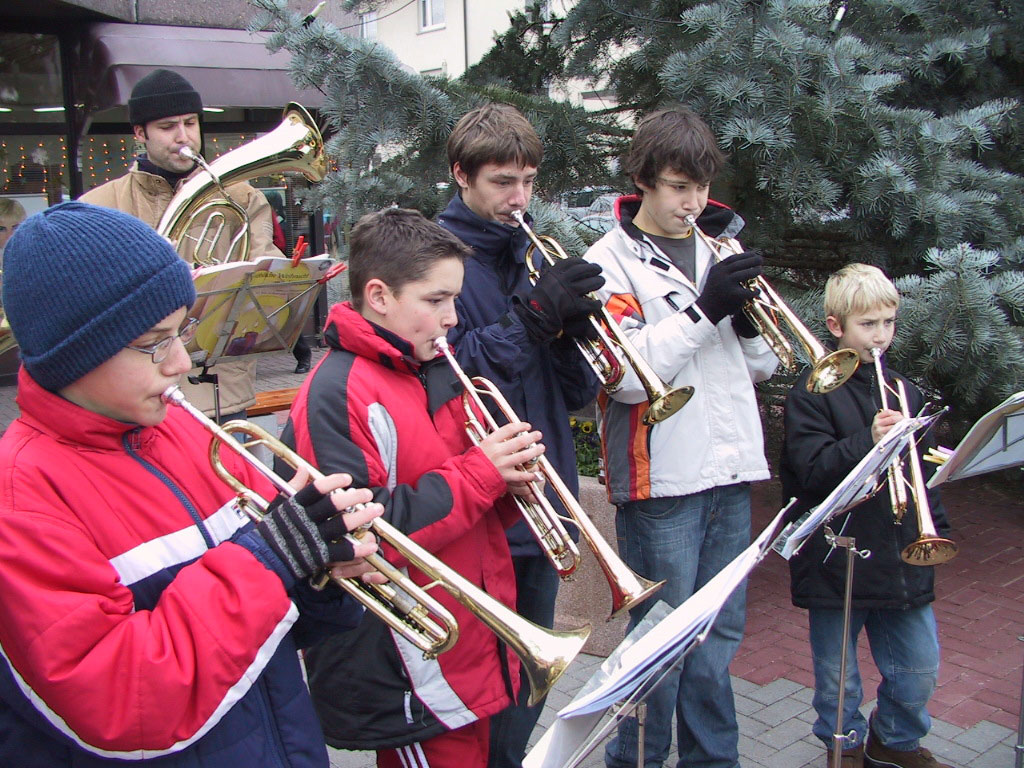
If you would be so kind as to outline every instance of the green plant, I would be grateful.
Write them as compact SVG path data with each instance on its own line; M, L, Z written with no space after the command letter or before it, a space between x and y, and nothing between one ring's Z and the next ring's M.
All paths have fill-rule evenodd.
M578 473L584 476L594 477L598 476L601 453L600 439L596 423L592 420L586 420L571 416L569 420L575 448Z

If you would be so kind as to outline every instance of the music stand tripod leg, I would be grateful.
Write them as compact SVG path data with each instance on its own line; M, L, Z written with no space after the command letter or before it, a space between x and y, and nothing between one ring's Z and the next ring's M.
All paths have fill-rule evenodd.
M1022 678L1020 700L1020 710L1017 734L1017 743L1015 747L1015 768L1024 768L1024 672L1022 672ZM1024 635L1018 637L1018 641L1024 641Z
M836 536L829 527L825 527L826 542L833 548L843 548L847 550L844 595L839 681L836 721L833 732L831 768L841 768L843 745L855 738L855 733L851 731L845 734L841 732L844 719L846 679L848 656L848 642L851 618L852 591L854 567L854 557L866 558L871 556L870 550L857 550L854 537Z
M637 768L644 768L645 760L645 740L646 718L646 702L642 700L635 707L634 715L637 721L638 736L637 739Z

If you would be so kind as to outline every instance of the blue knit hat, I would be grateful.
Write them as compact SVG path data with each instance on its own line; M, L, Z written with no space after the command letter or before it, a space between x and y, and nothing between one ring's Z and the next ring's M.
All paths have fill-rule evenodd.
M6 244L3 268L3 305L13 333L21 349L22 362L35 381L48 390L58 391L90 372L177 309L194 304L196 296L190 270L169 243L139 219L119 211L79 202L61 203L26 219Z

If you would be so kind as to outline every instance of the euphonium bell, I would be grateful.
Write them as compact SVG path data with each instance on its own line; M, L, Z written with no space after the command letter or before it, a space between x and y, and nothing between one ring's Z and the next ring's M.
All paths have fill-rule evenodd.
M301 105L293 102L286 105L281 123L269 133L228 152L209 163L185 146L181 154L195 161L206 172L189 178L173 197L156 228L159 234L169 239L183 259L189 262L204 265L247 260L249 256L250 228L247 211L226 193L227 186L265 175L287 172L299 172L312 182L320 181L326 173L326 161L322 136L311 116ZM220 238L233 219L238 221L236 235L226 244Z

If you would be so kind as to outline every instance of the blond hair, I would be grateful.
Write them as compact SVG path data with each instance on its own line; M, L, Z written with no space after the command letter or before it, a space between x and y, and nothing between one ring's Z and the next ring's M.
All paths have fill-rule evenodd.
M850 315L869 312L880 307L898 307L900 302L899 294L893 283L878 267L860 263L854 263L845 266L830 276L825 286L824 303L825 316L834 316L842 325Z
M26 211L20 202L12 198L0 198L0 219L11 221L13 223L19 223L26 218Z

